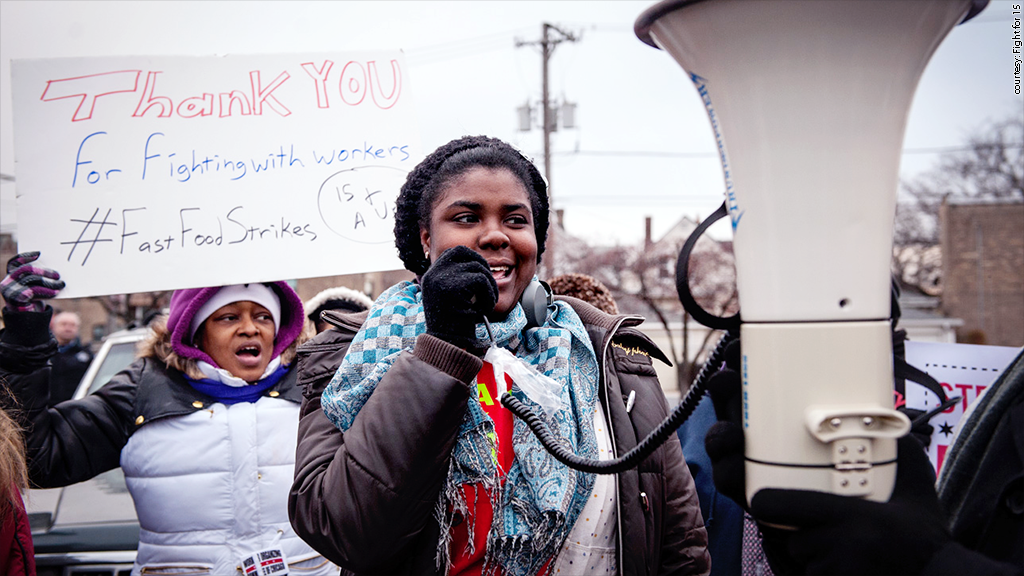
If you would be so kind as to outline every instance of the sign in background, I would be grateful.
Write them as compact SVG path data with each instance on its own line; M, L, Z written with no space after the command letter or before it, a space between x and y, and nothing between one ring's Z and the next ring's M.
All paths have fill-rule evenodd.
M937 473L940 470L957 424L967 409L1008 367L1010 363L1020 352L1019 348L1007 347L906 341L905 358L907 362L932 376L941 384L949 398L960 396L961 400L955 405L938 414L930 420L933 430L928 455ZM938 407L941 403L936 395L914 382L906 381L906 402L908 407L927 411Z
M19 251L40 250L40 264L58 270L67 283L62 298L322 276L401 268L393 242L394 202L407 173L421 158L416 118L402 53L385 51L306 55L81 58L13 61L12 75L18 209Z

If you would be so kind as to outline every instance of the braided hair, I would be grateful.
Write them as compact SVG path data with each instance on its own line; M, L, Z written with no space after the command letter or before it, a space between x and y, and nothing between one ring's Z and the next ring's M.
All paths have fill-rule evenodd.
M539 262L544 251L549 223L549 209L546 183L532 162L510 145L500 140L484 136L465 136L443 145L430 154L411 171L402 187L396 203L394 234L399 256L408 270L420 276L429 268L430 262L424 254L420 239L420 228L429 226L431 212L438 195L450 183L473 168L507 169L521 181L530 198L538 249L537 256Z

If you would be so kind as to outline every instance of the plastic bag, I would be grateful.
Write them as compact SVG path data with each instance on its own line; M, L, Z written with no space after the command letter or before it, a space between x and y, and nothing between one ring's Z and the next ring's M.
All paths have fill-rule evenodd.
M559 393L561 387L559 383L540 372L507 350L494 346L490 346L483 359L492 364L497 385L499 399L508 392L505 377L506 373L512 380L526 395L530 400L539 405L550 415L564 406Z

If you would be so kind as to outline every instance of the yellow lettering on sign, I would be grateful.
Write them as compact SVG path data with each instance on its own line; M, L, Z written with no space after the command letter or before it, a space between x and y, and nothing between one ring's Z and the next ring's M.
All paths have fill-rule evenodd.
M478 383L479 402L488 406L494 405L494 401L488 391L485 383Z

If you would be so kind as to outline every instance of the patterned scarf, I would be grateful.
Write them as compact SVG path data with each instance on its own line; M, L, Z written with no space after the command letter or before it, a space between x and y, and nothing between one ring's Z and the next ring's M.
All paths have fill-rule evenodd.
M453 451L447 481L436 505L435 518L441 526L441 540L438 544L437 565L448 567L452 510L473 513L463 494L463 484L481 484L489 491L495 511L485 554L485 572L498 568L510 576L523 576L534 574L557 553L593 489L594 475L573 470L555 460L540 444L524 422L516 418L513 427L514 460L502 484L492 453L494 426L478 402L470 401ZM545 413L514 385L511 393L533 407L553 431L578 455L595 459L597 450L593 419L599 378L597 359L587 333L574 309L563 302L556 302L542 326L527 328L523 309L517 304L505 321L490 324L495 344L508 350L560 384L561 408L552 414ZM417 336L426 331L420 285L403 281L384 292L375 302L335 376L322 395L324 413L343 431L347 430L385 373L391 368L402 350L412 350ZM482 347L490 343L484 323L477 326L477 340Z

